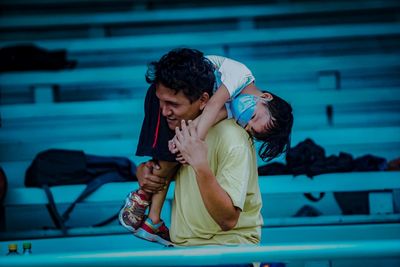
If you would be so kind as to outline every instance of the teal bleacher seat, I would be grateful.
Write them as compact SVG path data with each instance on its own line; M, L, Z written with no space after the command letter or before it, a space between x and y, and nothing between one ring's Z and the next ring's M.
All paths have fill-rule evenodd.
M17 181L21 181L25 169L11 170L10 169L28 165L28 163L24 163L20 166L15 162L28 162L32 160L37 153L46 149L51 148L78 149L90 154L124 156L131 158L135 163L139 163L147 159L134 156L137 143L136 135L137 137L140 128L132 129L132 133L117 134L118 129L113 129L110 134L109 129L99 126L99 130L83 127L81 132L71 130L72 134L67 135L69 130L65 128L66 132L65 134L62 127L57 137L52 138L47 135L43 135L38 139L26 140L4 141L0 143L0 160L5 167L7 173L18 173L19 177L12 176L12 180ZM318 144L325 148L327 155L335 154L337 155L341 152L346 152L358 157L367 154L371 154L391 160L397 158L400 145L400 127L390 126L392 127L371 127L303 130L294 132L292 136L292 143L294 145L308 138L312 139ZM264 164L260 158L258 165ZM256 150L259 144L256 143ZM16 182L17 185L22 182Z
M370 215L341 215L340 210L333 214L322 210L323 214L317 217L292 217L293 214L281 214L268 210L262 209L264 220L264 228L275 228L280 229L310 226L358 225L363 224L398 223L400 221L398 191L400 187L400 177L399 172L393 172L362 172L322 174L311 179L305 176L292 177L291 175L260 177L260 187L263 197L270 196L268 206L279 204L283 210L286 205L294 205L295 202L282 201L282 196L286 198L292 194L301 194L307 192L353 192L357 191L370 192ZM39 188L32 188L16 187L9 190L5 200L6 222L7 232L0 233L0 237L4 239L21 238L32 238L36 236L58 236L62 235L61 231L55 230L40 230L43 225L48 226L52 225L45 206L48 201L44 191ZM108 217L118 210L126 195L137 188L137 183L112 183L103 185L100 189L88 197L83 203L79 204L71 217L71 226L76 229L71 229L70 235L81 234L106 233L110 231L117 233L125 231L122 227L118 228L115 224L98 229L84 229L84 227ZM61 211L66 208L68 203L74 200L83 189L85 185L71 185L67 186L56 186L51 188L56 203ZM170 211L174 185L173 183L167 194L167 202L165 203L162 216L166 222L170 223ZM379 207L373 202L375 194L384 194L380 198L392 203L390 207ZM35 219L28 225L19 217L28 216ZM278 241L278 237L269 239L267 234L267 240ZM296 238L289 235L284 238ZM299 241L300 237L295 240Z
M299 27L284 29L278 28L243 30L228 30L199 32L179 33L172 32L161 34L106 38L74 39L46 41L40 40L34 43L39 46L48 49L66 49L69 59L78 61L78 68L102 67L123 65L144 64L151 60L158 59L162 54L175 47L184 46L197 48L209 54L219 54L240 59L251 58L255 59L260 58L270 59L280 54L282 58L288 55L304 54L304 43L309 43L308 54L313 53L317 50L331 49L331 54L338 53L338 50L345 50L341 54L348 53L355 50L365 51L367 49L374 52L380 52L382 46L397 47L393 43L400 30L399 23L376 23L370 24L324 25ZM0 42L0 46L12 45L17 42ZM353 44L358 37L360 43ZM378 47L376 42L376 38L380 38ZM333 45L338 43L337 48Z
M306 15L317 12L324 13L330 13L347 11L374 10L382 10L399 7L398 1L364 1L363 5L359 5L353 1L334 3L326 3L322 4L317 2L287 3L274 4L263 1L263 4L247 5L242 4L238 5L234 3L230 6L213 6L213 3L208 3L208 7L181 8L171 9L143 10L139 11L133 10L129 10L118 12L109 12L105 13L91 12L72 14L65 13L56 15L49 13L45 15L31 16L21 16L15 15L2 17L0 21L1 22L0 29L38 27L45 27L82 26L89 27L94 25L99 26L127 23L134 23L157 22L165 23L179 21L184 21L188 22L196 20L205 21L209 20L244 19L253 19L261 17L297 15Z
M187 248L181 247L167 248L138 239L130 235L113 235L86 237L41 239L31 241L34 253L31 257L1 257L0 266L71 266L76 265L101 266L106 262L107 266L185 266L194 264L207 266L212 265L256 263L265 262L285 262L287 267L296 266L314 266L318 267L341 264L337 266L361 266L370 267L380 265L391 267L398 266L399 262L398 258L400 243L398 239L394 238L378 239L374 238L374 233L379 232L377 228L365 229L361 225L360 229L353 228L341 229L344 237L348 234L362 236L368 234L364 239L349 240L348 235L346 240L314 242L310 241L270 243L257 246L244 245L193 247ZM319 236L324 232L323 228L309 233L312 237ZM22 245L23 240L16 240L15 244ZM0 247L6 247L7 243L2 242ZM391 229L398 230L395 226Z
M324 71L335 70L331 75L336 72L340 73L341 77L339 81L331 80L329 89L352 88L347 84L358 83L357 88L364 88L373 87L377 83L383 83L385 87L398 87L395 69L399 68L399 54L392 54L388 54L318 57L310 57L291 59L251 60L243 62L254 72L257 84L262 89L271 90L279 94L280 91L295 92L325 89L327 82L319 79L320 74L325 76ZM82 69L51 72L25 72L4 74L0 75L0 80L5 100L17 94L26 94L31 95L33 90L33 101L42 102L51 102L64 94L68 94L69 89L75 93L75 101L79 101L79 96L88 98L88 93L92 92L91 98L104 94L102 98L107 98L107 91L109 97L115 98L115 94L118 98L143 96L148 86L143 78L146 70L146 66L133 66L131 67L114 67L95 69ZM371 85L368 79L364 79L360 82L359 72L372 73L378 67L381 71L386 70L386 74L376 73ZM118 91L121 87L125 88L118 97ZM96 85L98 89L89 89ZM398 94L394 94L393 98L397 98ZM372 66L369 62L376 62Z
M222 5L215 2L202 2L202 7L196 7L195 1L187 2L185 8L174 7L174 1L169 1L168 8L156 6L163 1L135 1L123 9L118 2L111 5L104 1L99 2L99 5L91 6L92 11L83 5L79 11L79 1L74 1L70 3L62 1L57 2L51 1L46 2L52 8L46 12L46 5L38 3L42 14L36 15L24 14L30 9L35 10L35 5L39 1L31 1L25 10L21 10L16 14L11 13L13 3L17 8L19 4L23 8L24 3L11 1L2 4L6 15L0 19L0 29L5 33L1 36L3 40L16 40L25 41L29 40L82 37L86 38L96 36L102 37L124 35L141 35L171 32L176 30L189 32L234 29L268 28L272 26L281 28L287 26L288 21L297 26L313 24L319 24L326 19L331 18L327 22L339 24L343 21L369 23L373 13L375 19L386 20L389 14L393 16L399 5L397 1L364 1L362 6L355 1L324 3L306 1L294 3L269 3L264 1L238 2L230 2L230 6ZM135 9L136 4L150 2L154 10ZM96 8L108 6L107 10L100 12ZM75 10L66 8L69 5L76 5ZM323 16L315 16L315 14L323 14ZM29 34L32 30L36 34ZM348 16L350 11L353 16ZM120 7L118 11L113 9ZM10 12L5 8L9 7Z

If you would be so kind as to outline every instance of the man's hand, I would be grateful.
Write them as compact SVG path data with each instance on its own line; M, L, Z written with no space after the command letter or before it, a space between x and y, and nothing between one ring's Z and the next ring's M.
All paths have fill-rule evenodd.
M152 194L157 193L157 192L162 190L166 184L166 179L162 178L159 177L153 174L153 170L156 169L160 169L160 168L156 162L150 160L144 163L142 163L138 166L137 170L136 175L138 179L140 187L145 191Z
M169 149L172 154L176 154L176 161L177 161L183 165L187 165L187 164L186 160L185 160L180 152L177 148L173 140L174 139L170 140L169 139L168 145Z
M176 147L180 152L180 159L186 161L190 165L195 168L202 165L207 164L207 152L208 148L206 143L200 139L197 133L196 128L193 122L189 120L188 126L184 120L182 120L181 125L181 131L177 126L174 133L176 133L173 141Z

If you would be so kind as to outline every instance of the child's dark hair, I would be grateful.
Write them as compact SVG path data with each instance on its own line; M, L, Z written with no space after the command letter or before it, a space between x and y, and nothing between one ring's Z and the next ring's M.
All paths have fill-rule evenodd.
M150 63L146 74L146 81L151 84L158 84L160 83L176 92L183 91L184 95L192 102L197 100L201 97L202 93L207 92L211 97L212 95L215 81L214 68L212 63L206 58L205 58L203 53L195 49L183 48L177 48L162 56L160 60Z
M263 142L258 152L260 157L263 161L267 162L277 157L283 153L286 153L290 148L290 143L291 133L294 117L293 119L292 109L291 105L281 98L269 92L266 92L272 95L273 99L267 103L270 112L273 119L273 127L265 133L254 133L253 136L256 140Z

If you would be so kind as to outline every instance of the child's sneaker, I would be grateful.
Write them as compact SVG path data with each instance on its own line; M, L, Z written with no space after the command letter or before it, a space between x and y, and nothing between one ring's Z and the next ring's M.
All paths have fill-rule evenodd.
M124 207L121 210L119 214L119 220L122 225L130 231L135 232L143 222L145 212L150 203L147 199L145 195L138 190L130 193L126 199Z
M154 224L150 218L147 218L144 222L139 229L136 230L134 234L138 237L153 242L157 242L163 245L167 246L171 246L172 244L170 241L169 230L165 225L163 221L157 224Z

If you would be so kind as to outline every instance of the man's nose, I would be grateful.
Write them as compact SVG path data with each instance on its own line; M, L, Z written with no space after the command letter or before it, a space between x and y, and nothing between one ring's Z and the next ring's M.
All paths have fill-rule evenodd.
M166 117L167 116L169 116L171 112L170 111L170 110L167 105L162 105L160 106L162 113L162 115Z

